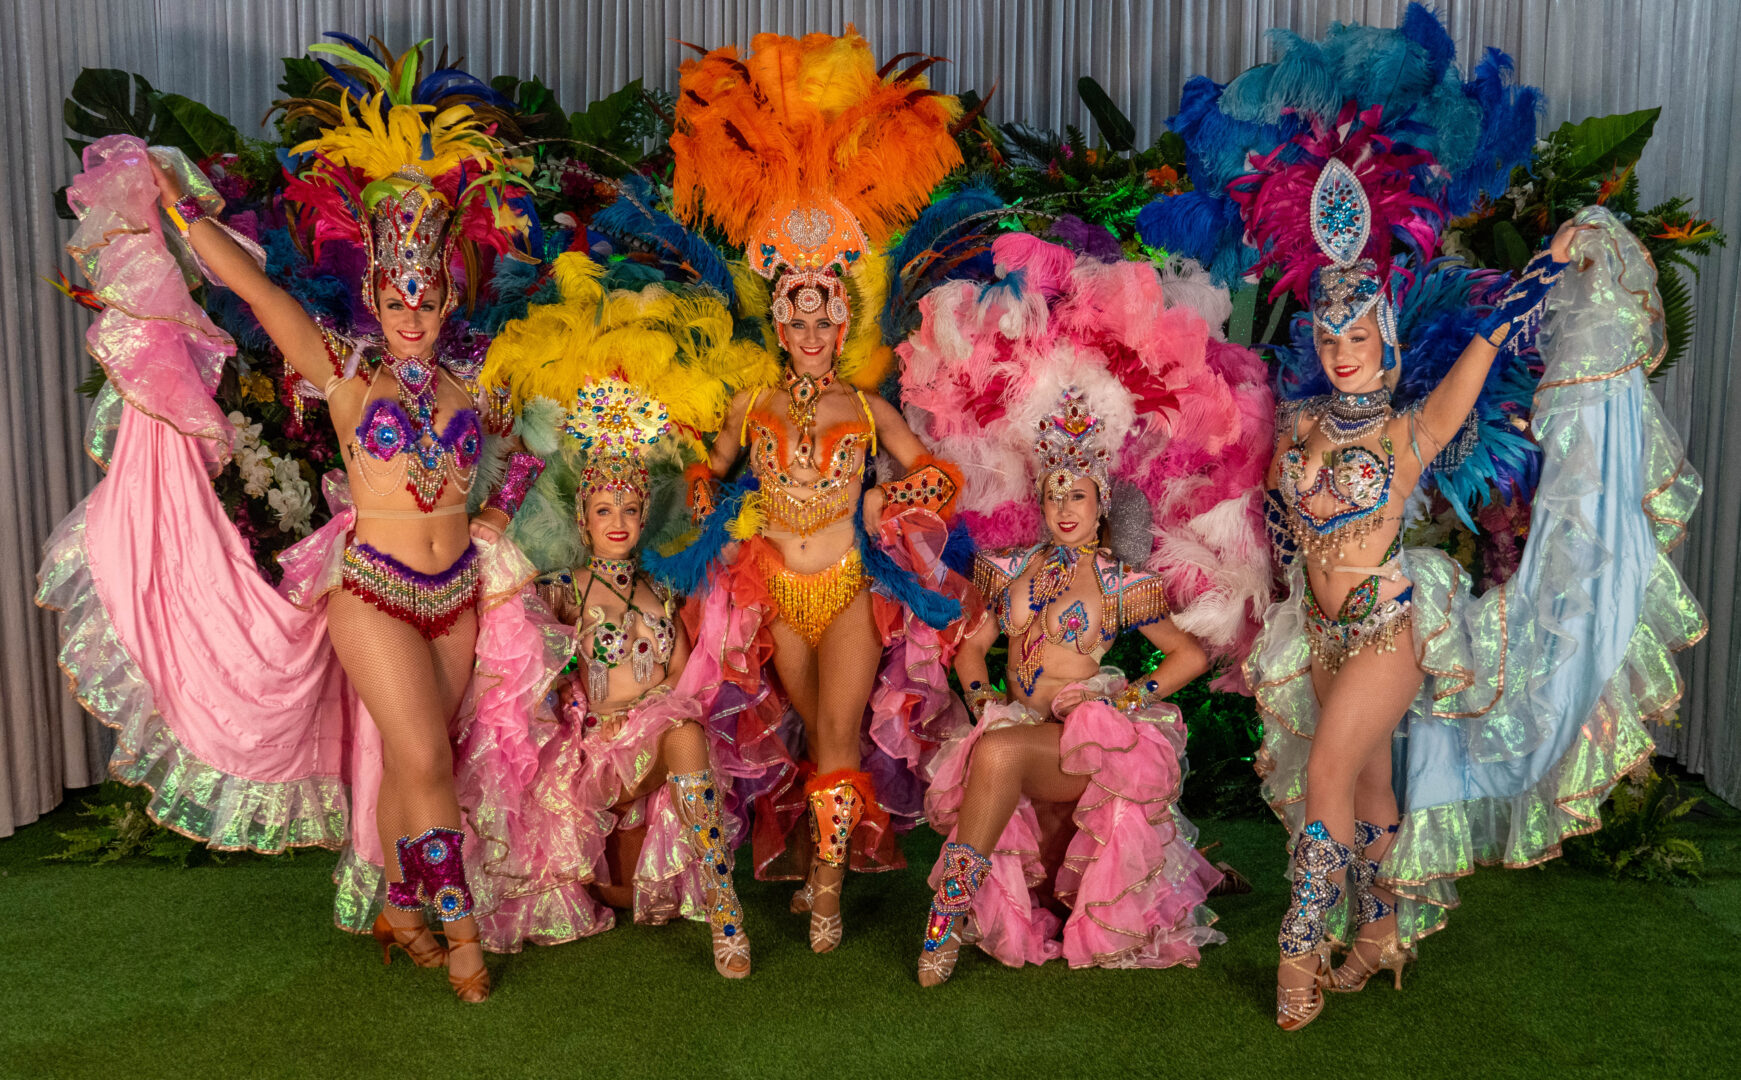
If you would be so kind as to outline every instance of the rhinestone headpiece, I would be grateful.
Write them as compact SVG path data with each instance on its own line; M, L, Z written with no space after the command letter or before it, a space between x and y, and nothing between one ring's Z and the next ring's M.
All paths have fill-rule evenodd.
M1312 236L1331 264L1314 271L1310 287L1310 304L1314 323L1338 335L1374 308L1383 341L1396 345L1396 314L1375 262L1361 257L1369 239L1372 220L1370 201L1354 172L1339 159L1328 159L1313 188L1310 207Z
M1041 499L1063 499L1079 477L1089 477L1095 482L1103 514L1110 501L1109 471L1112 453L1098 443L1102 422L1091 414L1085 399L1074 386L1064 392L1055 412L1037 422L1038 436L1033 446L1038 458L1038 485Z
M614 493L619 503L626 494L633 493L646 500L650 493L650 476L641 456L670 430L667 408L620 379L606 379L583 388L564 425L564 430L578 441L587 458L577 491L577 512L584 513L585 504L592 495L603 490Z
M440 315L447 316L459 301L448 270L451 253L449 227L451 208L420 170L409 168L397 171L390 182L400 189L379 199L368 215L364 240L369 259L364 297L368 310L378 318L376 290L391 288L409 308L420 309L432 290L439 288L442 296Z

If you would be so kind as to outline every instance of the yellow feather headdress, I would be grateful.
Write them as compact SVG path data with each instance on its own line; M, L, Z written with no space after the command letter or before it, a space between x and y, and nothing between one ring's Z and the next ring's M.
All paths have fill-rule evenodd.
M443 67L423 78L423 44L383 64L354 41L345 45L320 44L309 50L336 56L344 66L325 65L330 74L314 91L340 90L337 104L318 96L278 102L290 121L311 117L322 125L318 135L294 146L291 154L311 156L288 190L291 202L313 218L316 244L334 235L359 237L369 258L363 300L376 315L376 289L392 288L408 307L419 308L433 291L440 290L443 316L459 302L449 268L456 249L466 261L468 289L476 289L478 243L512 254L516 240L529 234L531 218L514 204L530 207L524 180L531 170L530 160L508 158L496 133L502 114L479 97L493 92L457 70Z

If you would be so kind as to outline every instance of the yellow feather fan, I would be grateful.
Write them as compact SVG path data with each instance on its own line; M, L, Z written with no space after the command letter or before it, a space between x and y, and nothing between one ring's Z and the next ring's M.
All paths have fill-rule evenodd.
M481 376L484 387L506 387L516 410L533 397L571 405L583 386L613 376L635 385L664 405L675 429L695 452L722 426L732 394L742 387L768 384L777 376L777 360L758 343L732 340L732 315L723 301L711 293L651 285L639 290L605 290L602 267L580 252L568 252L556 258L550 271L562 297L557 303L532 305L525 317L508 323L491 343Z

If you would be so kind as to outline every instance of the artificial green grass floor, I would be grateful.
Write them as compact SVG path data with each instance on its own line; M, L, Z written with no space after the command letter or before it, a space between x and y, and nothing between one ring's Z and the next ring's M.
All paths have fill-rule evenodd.
M401 957L384 970L372 943L330 925L329 852L184 868L135 861L104 865L45 863L80 803L76 792L60 810L0 843L0 1077L531 1077L753 1077L1142 1076L1196 1077L1731 1076L1741 1045L1741 830L1734 814L1694 821L1687 833L1706 848L1707 884L1690 888L1615 882L1560 862L1529 871L1486 870L1467 880L1449 929L1426 941L1399 994L1377 979L1360 995L1333 995L1324 1014L1302 1033L1282 1034L1272 1023L1275 928L1285 896L1281 829L1270 820L1201 821L1204 837L1255 882L1255 893L1213 900L1229 943L1207 949L1198 970L1070 971L1060 962L1013 971L970 949L951 984L922 992L913 968L928 897L922 878L940 843L926 828L905 839L910 870L848 880L843 947L827 957L808 952L803 918L786 913L789 884L740 882L757 965L750 979L730 984L714 975L702 926L622 927L590 940L490 959L496 994L482 1007L456 1003L441 972L417 970Z

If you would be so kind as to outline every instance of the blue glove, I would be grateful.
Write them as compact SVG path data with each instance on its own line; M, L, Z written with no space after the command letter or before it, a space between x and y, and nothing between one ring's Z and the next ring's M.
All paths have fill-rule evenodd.
M1544 250L1532 258L1522 273L1500 300L1493 311L1477 328L1477 334L1503 352L1517 352L1528 347L1538 331L1547 296L1569 262L1556 260L1550 251Z

